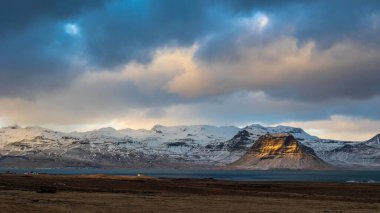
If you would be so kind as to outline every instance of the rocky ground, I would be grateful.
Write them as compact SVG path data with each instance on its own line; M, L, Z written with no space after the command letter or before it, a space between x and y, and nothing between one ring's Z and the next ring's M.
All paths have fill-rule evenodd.
M2 174L0 178L0 212L7 212L380 212L380 184L338 183L301 183L289 182L285 183L273 182L247 182L219 181L211 179L194 180L190 179L159 179L147 177L120 177L101 175L63 176L55 175L10 175Z

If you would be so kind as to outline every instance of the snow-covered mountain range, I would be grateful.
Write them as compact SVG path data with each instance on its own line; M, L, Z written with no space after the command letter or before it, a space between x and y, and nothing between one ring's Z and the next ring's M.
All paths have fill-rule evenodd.
M15 126L0 128L0 167L117 167L140 168L165 167L207 167L222 166L234 162L244 155L260 136L268 134L287 133L292 135L305 146L312 148L319 157L330 164L341 166L359 165L364 166L380 166L380 145L376 138L362 143L320 139L307 133L303 129L285 126L267 127L256 124L241 128L230 126L217 127L206 125L182 126L174 126L170 127L158 125L149 130L141 129L137 130L129 129L116 130L112 128L104 128L92 131L67 133L54 131L39 127L23 127Z

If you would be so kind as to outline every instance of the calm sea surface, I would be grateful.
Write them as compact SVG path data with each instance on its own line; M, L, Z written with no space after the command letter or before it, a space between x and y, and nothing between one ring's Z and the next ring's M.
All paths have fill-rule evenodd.
M251 171L241 170L206 170L200 169L196 170L192 169L32 169L24 168L20 169L0 168L0 174L9 171L17 173L35 172L53 174L98 174L121 175L135 175L139 173L150 176L166 178L196 178L200 179L205 178L211 178L223 180L252 181L303 181L308 182L312 181L327 182L352 182L375 183L380 183L380 170L345 170L323 171L309 171L271 170L266 171L256 170Z

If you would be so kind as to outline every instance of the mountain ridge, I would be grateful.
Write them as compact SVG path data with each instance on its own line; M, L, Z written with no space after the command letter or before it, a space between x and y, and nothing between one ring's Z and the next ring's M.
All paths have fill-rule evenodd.
M313 149L319 157L328 162L337 162L332 156L331 151L344 146L357 144L343 141L320 139L315 136L310 135L301 128L284 126L266 127L256 124L241 128L230 126L217 127L209 125L171 126L156 125L150 130L141 129L135 130L126 128L119 130L112 128L102 128L91 131L66 133L39 127L27 127L13 126L0 128L0 161L0 165L10 165L1 162L8 157L14 159L29 159L29 160L58 162L58 166L82 165L98 167L111 166L128 167L138 165L149 167L170 167L170 165L178 167L182 165L200 167L209 167L222 166L234 162L244 155L260 136L267 134L286 133L293 134L300 143ZM377 165L378 160L375 159L369 163ZM376 145L373 152L380 150Z

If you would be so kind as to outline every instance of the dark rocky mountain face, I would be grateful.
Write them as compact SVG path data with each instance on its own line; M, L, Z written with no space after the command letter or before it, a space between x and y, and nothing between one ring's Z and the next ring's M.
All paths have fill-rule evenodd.
M331 167L317 156L312 148L307 147L303 145L290 134L266 134L268 135L261 136L252 146L248 152L237 161L229 165L230 168L247 169L327 169Z
M247 150L247 145L252 144L252 141L250 137L253 134L245 130L241 130L229 141L225 144L227 144L226 147L228 151L232 151Z
M251 138L253 134L244 129L241 129L237 134L233 136L233 138L224 142L222 142L214 144L210 144L206 146L207 149L218 150L226 150L230 152L244 152L248 151L250 146L254 143L254 139Z

